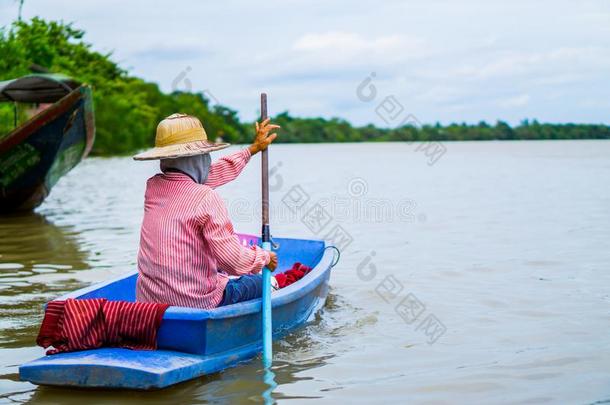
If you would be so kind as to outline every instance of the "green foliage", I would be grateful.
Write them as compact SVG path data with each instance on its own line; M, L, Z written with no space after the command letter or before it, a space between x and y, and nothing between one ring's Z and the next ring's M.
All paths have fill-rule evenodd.
M132 76L113 61L111 53L99 53L83 40L85 33L69 24L35 18L28 22L16 21L11 27L0 29L0 80L7 80L29 74L31 64L42 66L53 72L63 73L92 86L96 119L97 137L92 153L106 155L130 153L153 145L156 124L163 118L175 112L183 112L197 116L202 120L211 139L218 137L230 143L246 143L254 137L252 123L241 123L235 110L220 105L210 106L208 100L200 93L183 92L163 93L156 84ZM282 126L278 142L294 143L300 142L426 141L471 140L560 139L610 139L610 127L602 125L562 124L541 124L536 121L524 121L514 128L499 120L494 126L483 122L475 124L426 125L420 128L409 126L392 129L378 128L372 125L354 127L347 121L337 118L297 118L284 111L273 119ZM0 107L0 135L13 129L13 104L3 103ZM21 109L18 121L22 122L27 118Z
M132 76L113 61L111 53L105 54L94 51L89 43L83 42L84 32L69 24L35 18L28 22L16 21L10 29L0 29L0 81L22 76L30 73L30 66L34 64L45 67L51 71L65 74L93 87L93 93L97 135L93 153L106 155L130 153L153 145L156 125L163 118L175 112L183 112L195 115L204 121L210 138L220 135L228 142L239 142L245 139L245 130L237 118L235 111L219 106L211 110L206 99L199 93L181 93L163 94L157 85ZM0 107L0 130L5 133L13 128L13 105L5 104Z

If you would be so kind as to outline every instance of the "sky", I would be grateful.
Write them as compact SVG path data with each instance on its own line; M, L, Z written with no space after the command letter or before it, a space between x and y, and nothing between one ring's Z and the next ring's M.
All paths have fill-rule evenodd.
M515 125L525 118L547 122L610 123L610 1L480 0L371 1L291 0L258 2L230 0L218 1L74 1L24 0L23 19L35 16L69 22L86 31L85 40L102 52L113 52L113 58L134 75L158 83L164 91L179 90L203 91L213 103L219 103L237 110L242 119L253 120L258 113L260 91L268 92L270 114L288 111L293 115L305 117L341 117L357 125L398 126L408 121L426 123L475 122L503 120ZM0 0L0 26L5 26L17 17L18 3L14 0Z

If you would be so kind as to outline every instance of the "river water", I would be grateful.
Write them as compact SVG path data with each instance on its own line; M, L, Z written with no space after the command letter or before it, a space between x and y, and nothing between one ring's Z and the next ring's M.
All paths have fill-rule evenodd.
M439 158L414 144L388 143L380 144L274 145L270 157L271 176L272 232L278 236L321 238L338 225L344 234L342 258L331 277L331 291L326 306L309 325L275 344L276 399L280 402L365 403L591 403L610 400L610 141L532 141L528 142L446 142L446 152ZM155 163L134 162L129 158L89 158L62 179L35 214L0 218L0 401L48 403L223 403L259 402L266 387L257 361L157 392L82 391L35 386L18 380L18 364L44 354L34 343L45 302L61 294L135 269L145 179L156 171ZM259 233L259 160L255 156L238 180L219 189L240 232ZM292 213L286 203L297 192L308 200L303 212ZM322 208L325 221L311 221L312 207Z

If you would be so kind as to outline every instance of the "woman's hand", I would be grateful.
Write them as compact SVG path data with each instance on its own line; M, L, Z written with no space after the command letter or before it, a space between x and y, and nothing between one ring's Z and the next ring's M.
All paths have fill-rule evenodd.
M253 155L267 148L269 144L273 142L276 139L277 135L276 133L269 134L270 131L281 127L278 125L270 124L270 118L268 118L259 124L257 121L255 124L256 135L252 144L248 148L252 156Z
M276 267L277 269L278 261L277 254L273 252L269 252L270 256L270 260L267 266L271 271L275 271Z

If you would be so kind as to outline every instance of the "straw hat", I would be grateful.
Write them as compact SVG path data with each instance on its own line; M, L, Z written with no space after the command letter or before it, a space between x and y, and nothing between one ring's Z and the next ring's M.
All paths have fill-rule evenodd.
M195 117L185 114L177 113L169 116L160 122L156 130L155 147L151 149L134 156L134 160L151 160L191 156L203 154L223 149L230 145L227 143L217 143L209 142L205 131L199 119Z

